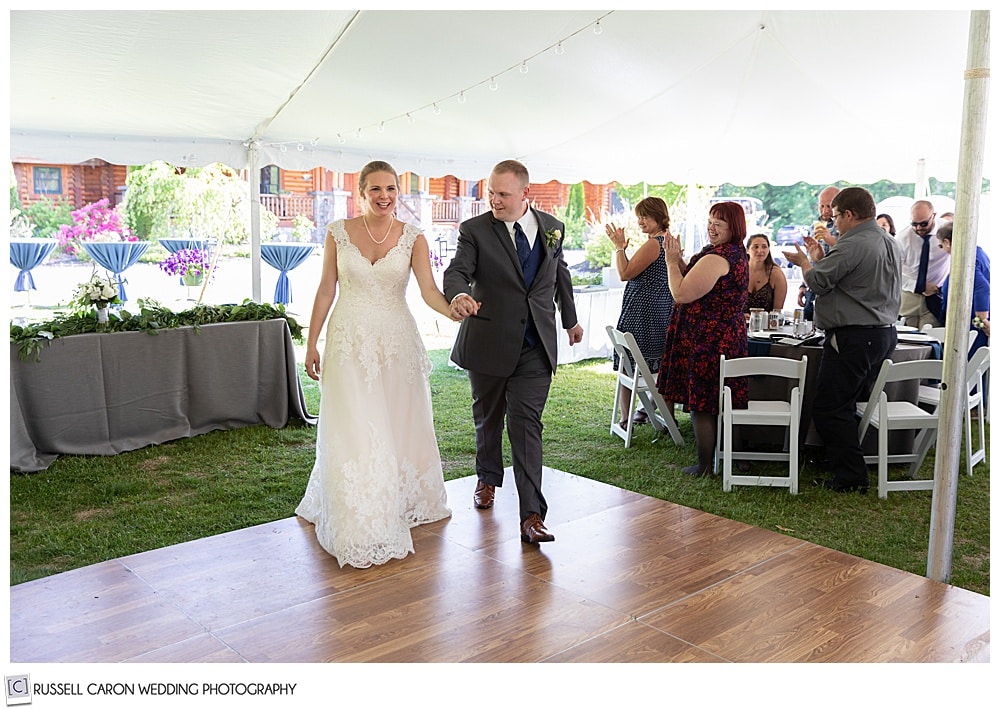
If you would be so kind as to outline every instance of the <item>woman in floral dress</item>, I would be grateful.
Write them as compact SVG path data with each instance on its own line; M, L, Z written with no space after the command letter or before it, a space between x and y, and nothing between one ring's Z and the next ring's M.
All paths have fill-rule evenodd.
M664 251L675 308L667 333L664 353L656 385L666 400L682 404L690 413L696 441L698 463L682 469L686 473L705 476L713 471L719 408L719 374L720 354L730 358L746 357L747 353L747 332L745 314L749 274L747 254L742 244L746 234L746 218L742 206L732 201L712 205L707 228L709 244L686 264L682 261L680 240L668 234L664 241ZM732 389L734 408L747 408L747 378L735 378L728 383Z

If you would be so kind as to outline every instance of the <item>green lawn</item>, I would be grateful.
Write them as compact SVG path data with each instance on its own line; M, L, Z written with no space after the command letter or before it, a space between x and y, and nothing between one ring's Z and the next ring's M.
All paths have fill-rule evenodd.
M262 426L212 433L108 457L62 456L47 471L10 476L10 579L12 585L94 563L291 516L303 492L314 459L315 429L295 422L281 431ZM545 413L545 462L547 466L775 531L921 575L926 573L931 491L891 493L884 502L875 495L837 494L812 486L817 471L807 462L801 469L800 495L792 496L784 489L740 487L723 494L719 478L695 478L680 473L680 467L695 462L693 438L686 415L678 416L686 444L678 449L666 435L654 443L654 431L647 425L639 428L629 449L608 431L615 382L609 361L590 361L559 367ZM960 475L951 583L989 595L989 459L970 476ZM437 433L447 480L474 474L474 437L467 375L447 365L447 350L430 353L436 369L431 378ZM318 385L301 374L309 411L318 412ZM924 468L933 466L933 451ZM772 464L755 463L761 470Z

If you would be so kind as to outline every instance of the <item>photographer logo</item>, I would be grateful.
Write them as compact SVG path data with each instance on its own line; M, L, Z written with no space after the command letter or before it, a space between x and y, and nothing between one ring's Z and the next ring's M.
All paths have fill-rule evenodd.
M20 675L5 676L6 704L9 706L31 704L32 700L30 683L28 674Z

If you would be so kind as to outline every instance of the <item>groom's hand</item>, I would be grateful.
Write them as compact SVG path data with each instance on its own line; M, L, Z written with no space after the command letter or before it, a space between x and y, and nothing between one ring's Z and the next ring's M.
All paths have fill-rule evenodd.
M569 341L569 345L572 346L582 341L584 331L581 325L578 324L567 330Z
M451 315L454 320L460 321L467 317L477 315L481 303L477 302L469 295L464 293L456 296L452 301L450 305Z

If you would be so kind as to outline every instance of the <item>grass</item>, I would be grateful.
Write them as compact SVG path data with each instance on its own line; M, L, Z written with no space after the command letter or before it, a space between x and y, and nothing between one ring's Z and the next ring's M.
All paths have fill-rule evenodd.
M296 422L279 431L263 426L216 432L108 457L62 456L45 472L10 475L10 579L11 585L111 559L292 516L304 490L314 460L315 428ZM792 496L784 489L737 487L725 494L718 478L693 478L679 472L696 459L688 417L677 417L686 445L676 448L666 435L656 442L651 426L640 427L629 449L609 434L610 410L615 384L609 361L589 361L559 367L544 416L545 462L547 466L788 535L921 575L926 573L931 491L891 493L886 501L874 495L838 494L810 485L817 472L808 462L802 466L799 496ZM989 459L970 476L960 475L951 584L989 596ZM431 381L437 433L446 480L474 474L474 436L467 376L447 364L447 350L431 352L435 368ZM319 387L299 370L309 411L318 411ZM933 451L924 470L933 466ZM755 463L762 471L771 464Z

